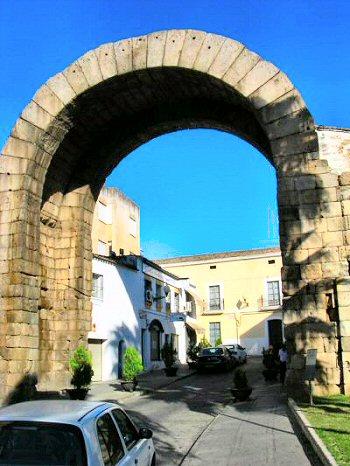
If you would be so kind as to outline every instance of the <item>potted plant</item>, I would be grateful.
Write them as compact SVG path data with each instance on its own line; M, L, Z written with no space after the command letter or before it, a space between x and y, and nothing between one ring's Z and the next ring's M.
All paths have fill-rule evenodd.
M144 370L142 362L142 357L138 350L134 347L128 347L125 352L123 360L123 380L120 382L124 390L131 392L135 390L137 385L137 381L136 377Z
M252 392L252 387L249 386L248 383L247 377L245 371L241 368L237 368L235 371L233 379L235 388L231 388L231 392L235 399L236 402L236 400L240 401L244 401L248 399Z
M92 377L94 373L92 367L92 357L91 353L84 345L80 345L75 351L72 357L69 362L71 370L73 374L71 381L71 383L75 388L66 390L70 398L71 399L80 400L84 400L89 390L89 386L91 383Z
M161 356L163 361L165 365L165 374L168 376L176 376L178 368L174 365L176 361L176 357L177 353L176 349L170 344L166 342L161 350Z

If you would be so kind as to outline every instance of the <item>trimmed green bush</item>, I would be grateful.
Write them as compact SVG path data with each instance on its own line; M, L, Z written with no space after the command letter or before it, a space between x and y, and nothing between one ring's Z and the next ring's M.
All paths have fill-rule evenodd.
M92 356L90 351L84 346L80 345L75 351L72 357L69 362L73 375L71 383L74 387L78 389L89 386L91 382L94 373L92 367Z
M171 344L167 343L166 342L161 350L161 356L166 368L171 368L175 364L176 360L177 351L176 350Z
M222 340L219 336L219 339L218 337L215 343L215 346L219 346L222 345Z
M138 375L144 370L142 362L142 358L140 352L134 347L128 347L125 352L124 356L123 365L123 379L126 381L133 381L136 377Z
M240 389L244 389L248 387L248 382L247 377L245 371L241 368L237 368L235 371L233 378L233 383L234 381L235 388Z

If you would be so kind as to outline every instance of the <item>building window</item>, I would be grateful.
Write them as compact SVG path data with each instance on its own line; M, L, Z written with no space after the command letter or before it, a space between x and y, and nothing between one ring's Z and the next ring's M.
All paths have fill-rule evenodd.
M103 300L103 275L93 273L92 292L92 296L95 298Z
M216 285L212 286L209 286L209 309L212 310L218 310L221 308L220 303L221 303L220 292L220 285Z
M157 310L161 310L162 308L162 299L160 299L162 296L162 285L158 283L156 283L156 299L157 297L156 304Z
M155 321L153 321L150 325L150 353L151 361L159 361L160 359L161 336L161 334L162 330L159 324Z
M146 279L145 279L144 283L145 289L145 305L149 307L150 306L151 306L153 301L152 292L152 283L150 280Z
M136 238L137 236L137 224L136 220L132 217L129 217L129 229L130 235Z
M280 305L280 290L279 281L269 281L267 284L268 302L268 306L276 306Z
M166 311L169 315L171 311L171 292L169 292L166 296L165 300L166 304Z
M98 219L104 223L109 225L112 224L112 219L111 208L100 201L98 201Z
M108 256L110 255L109 244L103 241L99 240L98 241L98 254L104 256Z
M209 324L209 328L210 344L215 347L217 339L221 339L221 329L220 322L210 322Z
M174 308L175 312L179 312L180 311L179 294L180 293L175 292L174 295Z

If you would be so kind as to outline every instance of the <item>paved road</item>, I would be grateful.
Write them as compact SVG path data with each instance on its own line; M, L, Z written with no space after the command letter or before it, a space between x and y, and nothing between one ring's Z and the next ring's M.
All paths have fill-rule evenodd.
M301 466L318 465L317 461L311 456L306 444L302 445L292 426L286 413L285 396L279 384L266 385L261 378L261 359L251 359L246 366L248 378L253 387L252 401L233 404L229 390L232 379L232 373L195 375L177 382L151 395L124 400L123 404L130 414L141 424L148 425L154 432L154 437L158 458L158 464L196 466L204 465L253 466L264 464L268 466Z

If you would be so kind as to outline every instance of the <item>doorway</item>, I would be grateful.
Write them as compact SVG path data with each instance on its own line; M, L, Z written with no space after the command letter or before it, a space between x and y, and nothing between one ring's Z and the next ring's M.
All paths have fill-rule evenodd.
M269 345L273 345L274 349L276 350L280 348L283 342L283 338L282 321L281 319L273 319L268 321L268 329Z
M101 381L102 379L102 341L104 340L96 339L89 339L88 342L88 349L90 350L92 357L92 366L94 373L93 378L92 376L92 381Z
M123 377L123 364L125 348L125 342L124 340L120 340L118 344L118 379L122 379Z

